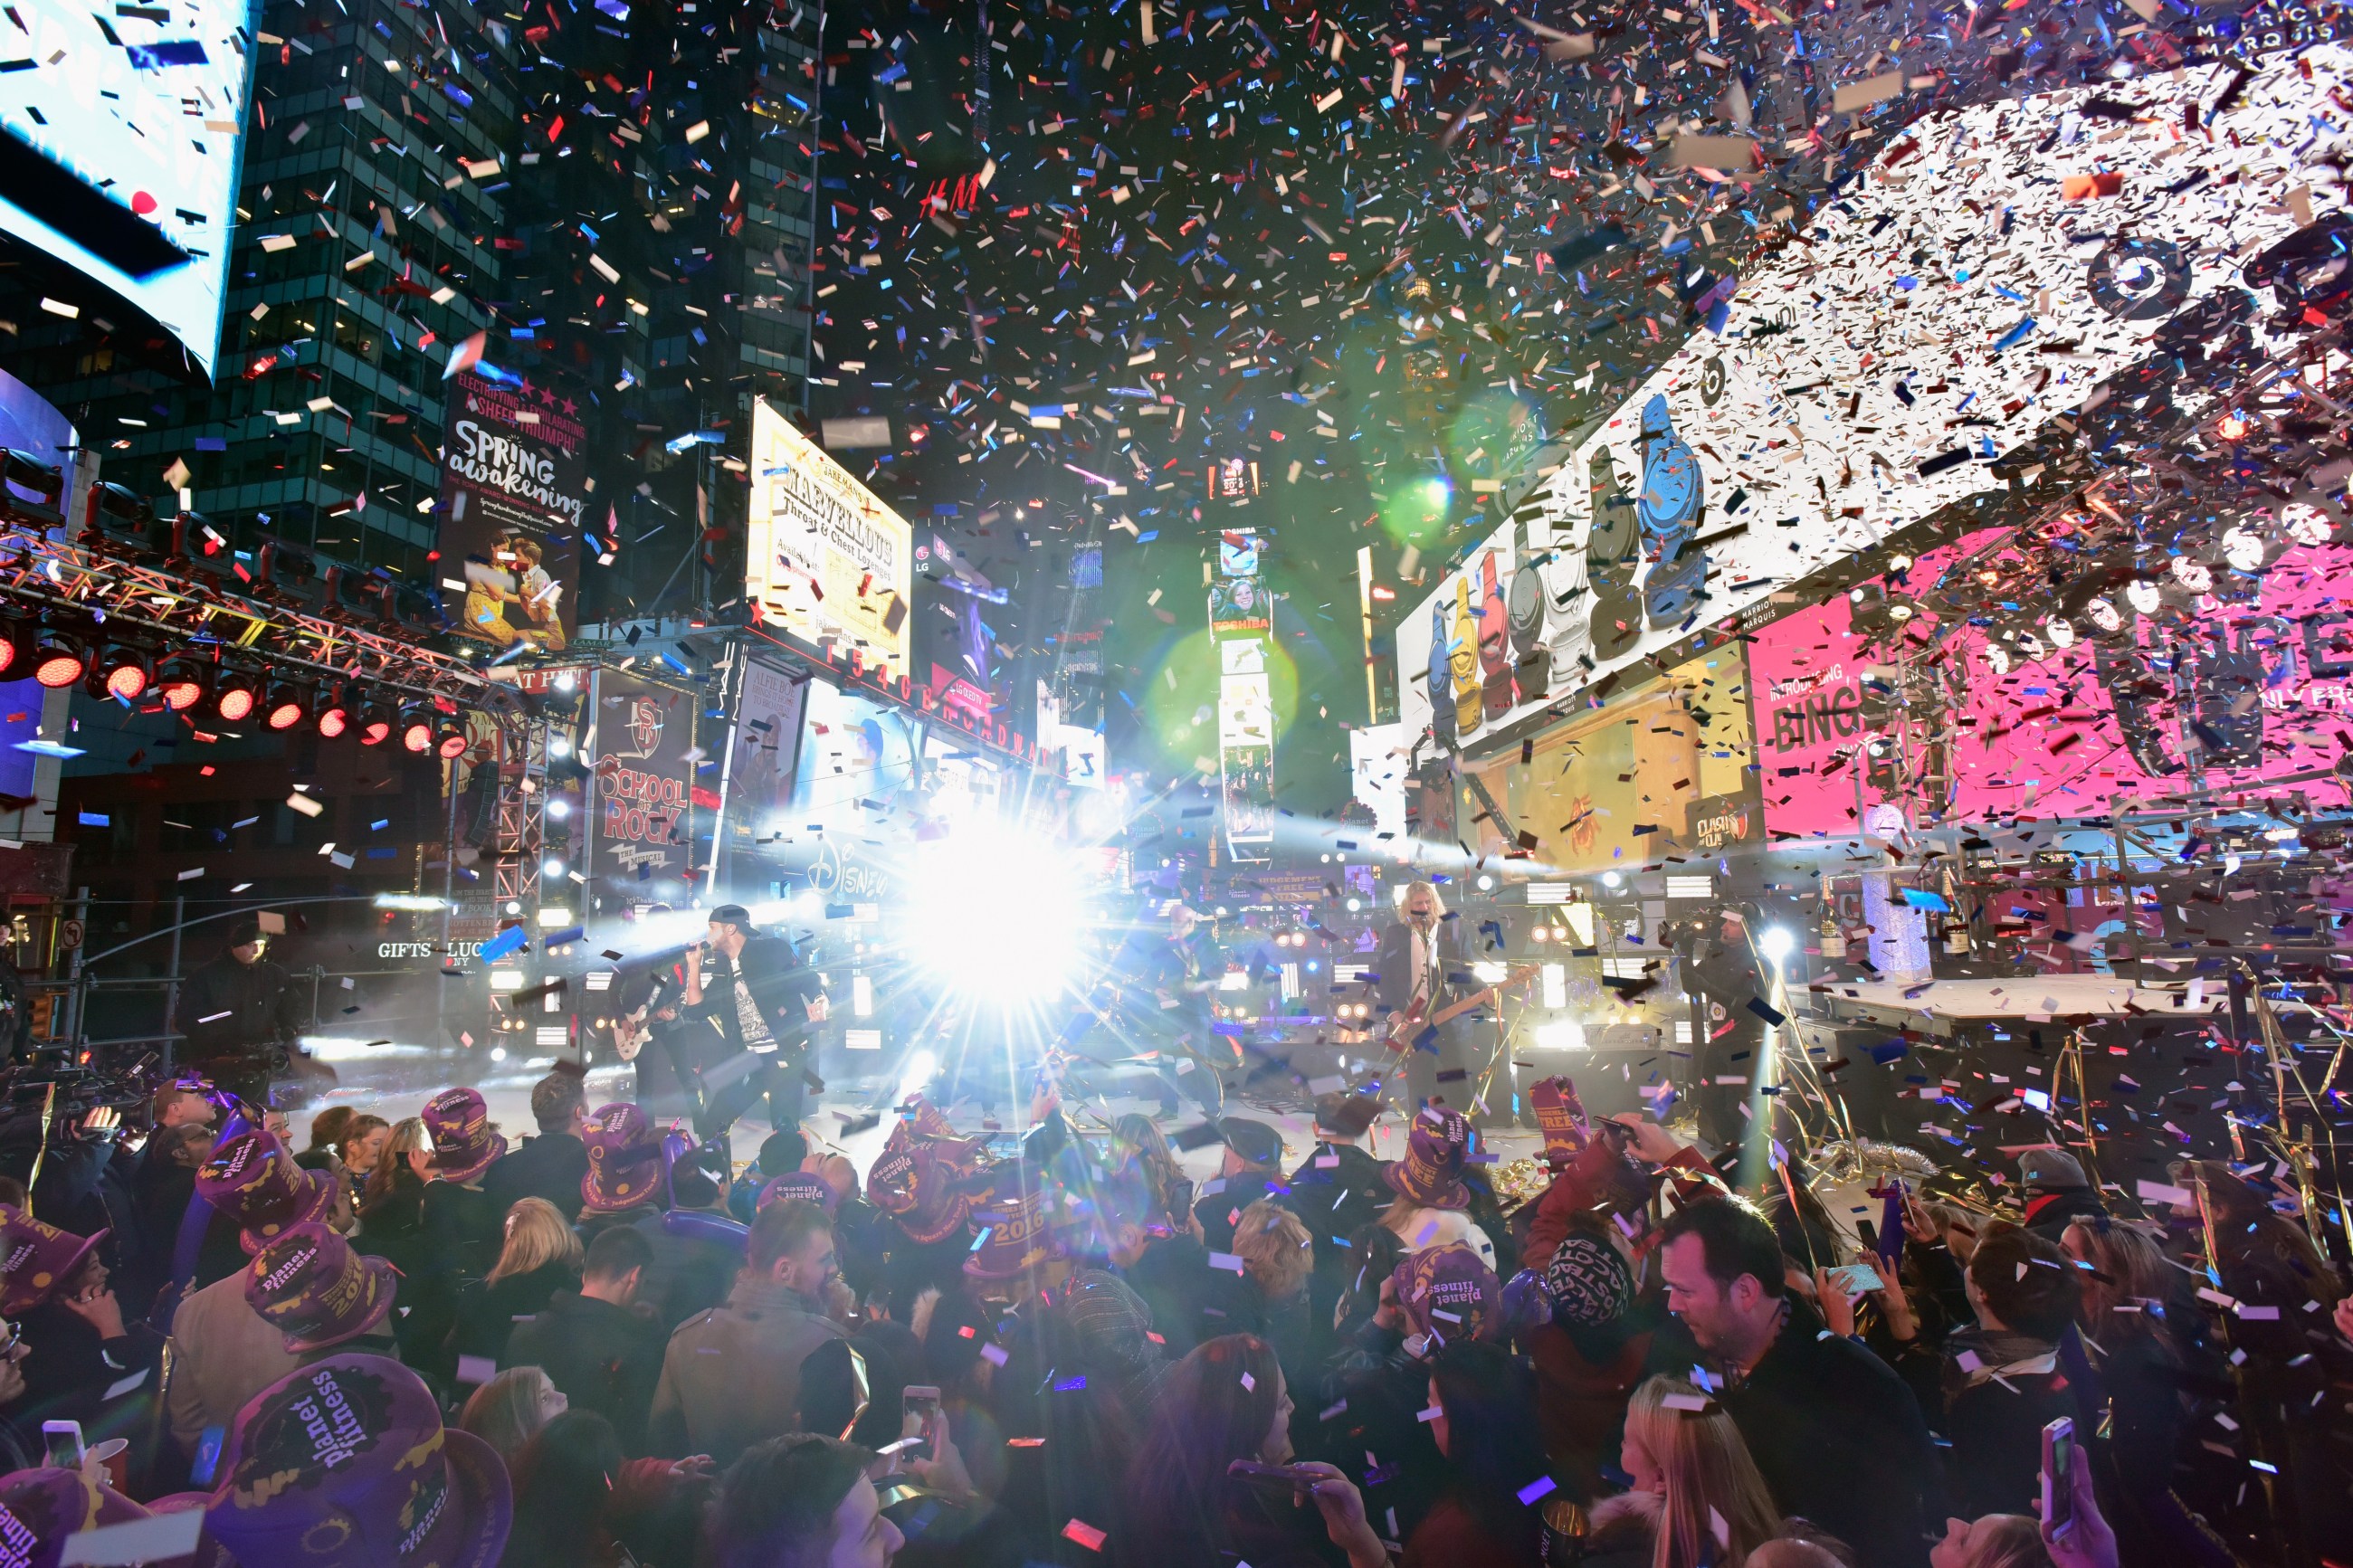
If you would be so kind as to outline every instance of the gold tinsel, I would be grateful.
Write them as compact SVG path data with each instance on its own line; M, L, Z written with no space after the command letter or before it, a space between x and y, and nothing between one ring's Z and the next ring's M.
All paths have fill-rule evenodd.
M1493 1173L1492 1184L1501 1209L1507 1215L1541 1197L1554 1180L1551 1172L1537 1159L1528 1156L1497 1167Z

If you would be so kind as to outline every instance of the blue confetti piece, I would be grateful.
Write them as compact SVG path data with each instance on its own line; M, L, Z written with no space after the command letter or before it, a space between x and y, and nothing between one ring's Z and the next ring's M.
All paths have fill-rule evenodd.
M202 43L193 40L181 40L152 44L125 46L133 68L142 70L156 70L177 66L201 66L208 63L208 58Z
M479 952L480 958L487 963L520 951L526 945L527 938L523 928L520 925L508 928L483 944Z

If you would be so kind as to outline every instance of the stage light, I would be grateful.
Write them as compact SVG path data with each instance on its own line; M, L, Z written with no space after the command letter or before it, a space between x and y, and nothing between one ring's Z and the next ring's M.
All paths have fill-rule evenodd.
M323 703L317 712L315 721L318 733L325 739L341 739L352 730L352 712L340 694Z
M1538 1025L1534 1031L1535 1043L1537 1048L1557 1050L1581 1050L1587 1048L1588 1039L1584 1026L1577 1020L1559 1019Z
M1764 956L1778 966L1794 951L1795 942L1794 934L1787 928L1776 926L1765 929L1757 937L1757 947Z
M454 760L463 755L468 748L469 742L461 723L454 719L442 721L436 733L436 752L442 760Z
M359 712L357 726L361 744L374 746L383 743L393 733L394 721L392 714L380 704L371 702L363 706Z
M264 721L268 728L273 731L283 731L295 727L307 714L310 704L305 694L290 686L280 684L271 689L264 708Z
M233 676L222 682L217 689L214 702L215 711L221 720L231 722L242 721L253 713L259 702L259 692L254 683L248 677Z
M926 846L909 868L904 956L950 989L1008 1007L1049 1004L1079 977L1084 885L1079 860L1051 841L976 819Z
M45 688L58 689L69 686L81 678L89 664L88 655L77 646L62 638L45 635L33 651L32 672L37 682Z
M150 684L150 671L145 659L133 649L117 647L109 651L94 665L92 672L100 694L117 698L126 702L136 700L147 691Z
M24 669L33 663L35 644L32 634L22 626L11 625L0 629L0 674L12 672L20 677Z
M433 747L433 728L429 713L422 708L411 708L402 710L397 721L397 728L403 748L412 753L424 753Z
M165 662L158 673L154 689L169 710L174 712L185 711L202 699L209 685L208 672L201 662L186 658L174 658Z

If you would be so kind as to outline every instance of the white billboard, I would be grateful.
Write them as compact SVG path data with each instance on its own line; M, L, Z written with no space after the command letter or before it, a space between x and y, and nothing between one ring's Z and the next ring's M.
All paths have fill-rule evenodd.
M252 76L252 9L241 0L185 0L177 5L116 5L109 11L52 0L15 0L0 30L0 228L81 272L159 323L208 374L216 358L236 204L239 149Z
M2353 66L2353 50L2332 45L2272 62L2231 98L2234 64L2107 83L1924 117L1823 205L1805 232L1740 282L1722 336L1700 331L1621 405L1397 629L1404 734L1466 748L1692 635L1748 611L1760 616L1797 582L1968 496L2007 487L1992 460L2055 433L2051 425L2105 400L2116 374L2149 361L2158 329L2192 303L2237 286L2245 260L2342 205L2329 163L2348 148L2327 95ZM2195 398L2196 377L2166 374L2173 396Z
M882 665L893 679L908 675L913 567L911 526L765 399L757 399L753 416L746 597L759 619L807 639L861 650L868 665Z

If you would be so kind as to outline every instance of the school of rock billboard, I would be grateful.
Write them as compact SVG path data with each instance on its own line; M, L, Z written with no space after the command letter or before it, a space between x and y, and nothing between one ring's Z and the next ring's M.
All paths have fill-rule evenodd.
M2334 44L2272 62L2242 83L2230 64L2073 89L1927 116L1843 184L1805 233L1743 279L1715 318L1573 447L1511 517L1397 627L1401 719L1408 735L1461 751L1710 626L1754 626L1777 613L1773 596L1852 553L1899 540L1920 551L1944 540L1906 538L1936 519L1947 538L1967 527L1965 501L2040 477L2031 452L2047 426L2076 419L2161 356L2150 339L2183 309L2238 282L2243 262L2342 203L2327 163L2337 141L2312 129L2353 53Z
M1931 599L1950 573L2017 574L2017 535L1997 528L1922 556L1906 569L1799 610L1757 631L1748 647L1766 826L1776 837L1852 835L1871 807L1893 804L1916 826L1925 810L1958 823L2105 817L2115 806L2153 806L2202 786L2218 794L2253 785L2303 789L2317 806L2348 804L2348 782L2335 772L2353 698L2353 613L2343 586L2353 573L2353 545L2298 543L2264 568L2132 587L2099 603L2055 638L2002 643L1972 619L1944 616L1928 607L1896 624L1873 609ZM1873 768L1871 749L1908 722L1915 749L1903 770ZM1924 773L1946 779L1940 797L1916 797L1894 781ZM1890 700L1900 686L1912 709L1899 716Z
M584 426L577 400L530 378L494 382L469 370L450 382L445 426L438 550L445 564L460 570L464 602L459 629L463 636L507 648L521 641L548 651L563 650L579 579L580 531L587 494Z
M703 758L695 738L697 700L617 670L604 670L596 679L595 785L592 867L600 884L622 897L676 902L692 881L694 795L698 763Z

